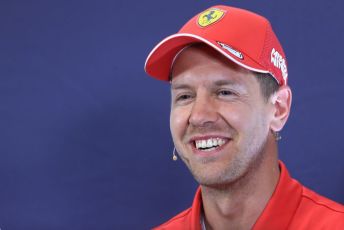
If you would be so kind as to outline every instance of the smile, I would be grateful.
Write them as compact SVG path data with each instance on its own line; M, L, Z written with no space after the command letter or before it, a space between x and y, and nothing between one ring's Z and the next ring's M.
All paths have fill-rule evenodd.
M227 142L225 139L221 138L217 137L219 138L212 138L196 140L194 142L196 149L203 151L210 151L214 150L219 147L223 145Z

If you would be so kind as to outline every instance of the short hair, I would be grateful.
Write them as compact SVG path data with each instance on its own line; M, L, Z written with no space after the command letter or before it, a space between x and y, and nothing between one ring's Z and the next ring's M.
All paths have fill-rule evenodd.
M278 81L274 79L270 73L265 73L253 72L257 79L260 86L261 92L266 102L267 102L272 94L278 91L279 87ZM192 43L191 45L187 46L183 49L175 56L174 60L176 60L178 55L184 50L187 48L194 47L208 47L207 45L203 43L198 42L196 43ZM174 63L172 63L171 71L170 71L169 76L169 80L171 83L172 79L172 71ZM230 61L232 60L227 60Z
M271 95L278 91L279 87L279 85L277 81L272 76L270 73L260 73L256 72L254 73L257 79L260 86L261 92L266 102L268 101Z

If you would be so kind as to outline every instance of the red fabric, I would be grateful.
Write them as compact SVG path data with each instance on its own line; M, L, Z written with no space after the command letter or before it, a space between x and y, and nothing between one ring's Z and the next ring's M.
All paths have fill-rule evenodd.
M199 42L206 43L237 64L245 68L255 72L267 73L268 72L277 80L280 85L287 85L287 66L285 53L268 20L261 16L249 11L229 6L218 5L210 8L198 14L188 21L177 33L166 38L156 45L146 59L145 68L147 74L157 79L168 81L170 72L174 59L179 52L190 44ZM218 19L217 21L206 26L200 26L198 22L203 13L210 10L219 10L224 12L224 16ZM242 57L240 58L218 44L218 42L222 43L241 53Z
M344 206L319 195L302 185L297 181L291 178L284 164L280 162L281 175L277 186L270 200L262 213L254 225L253 230L281 230L285 229L298 230L310 229L315 230L344 230ZM158 227L154 230L200 230L200 213L202 202L200 187L196 193L192 206L188 209L184 211Z

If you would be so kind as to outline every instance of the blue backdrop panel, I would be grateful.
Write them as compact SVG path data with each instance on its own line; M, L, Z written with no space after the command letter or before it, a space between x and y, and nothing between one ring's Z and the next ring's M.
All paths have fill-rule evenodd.
M143 70L144 61L151 48L163 38L177 31L180 26L193 15L215 4L228 4L249 9L264 15L272 21L273 26L283 45L288 58L290 83L293 90L293 104L291 117L282 133L283 138L280 142L280 156L287 165L293 176L316 191L344 204L344 147L343 134L344 112L343 106L344 72L343 58L344 48L343 10L344 4L342 0L323 1L277 1L271 0L249 1L203 1L185 0L163 1L156 0L140 1L37 1L1 0L0 6L0 229L148 229L162 222L190 205L197 185L181 162L172 162L171 157L173 146L169 130L169 85L146 76Z

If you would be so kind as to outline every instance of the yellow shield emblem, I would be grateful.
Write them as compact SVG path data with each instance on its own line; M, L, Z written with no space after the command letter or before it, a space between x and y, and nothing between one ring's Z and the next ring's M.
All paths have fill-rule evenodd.
M198 18L198 22L199 26L204 27L208 26L218 21L224 16L225 12L221 10L214 8L207 10L200 14Z

